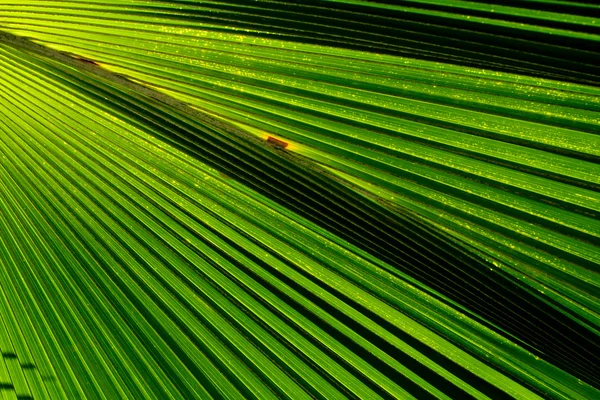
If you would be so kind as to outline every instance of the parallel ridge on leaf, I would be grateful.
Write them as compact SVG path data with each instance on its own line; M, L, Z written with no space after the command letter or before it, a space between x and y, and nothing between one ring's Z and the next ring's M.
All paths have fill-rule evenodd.
M60 398L301 397L499 397L501 390L515 397L594 398L599 382L600 167L597 6L546 1L519 2L520 8L498 3L425 0L389 2L345 1L276 2L108 1L9 1L0 4L0 31L26 37L53 50L42 56L4 33L0 62L2 131L2 254L7 366L10 373L0 389L18 396ZM141 88L165 97L147 98L135 90Z

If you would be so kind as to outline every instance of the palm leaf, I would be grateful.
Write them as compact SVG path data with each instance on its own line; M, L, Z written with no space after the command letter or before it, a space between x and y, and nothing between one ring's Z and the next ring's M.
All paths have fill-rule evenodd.
M600 395L599 291L600 173L597 5L551 1L497 3L434 0L387 2L349 1L20 1L7 0L0 5L0 284L0 392L7 398L258 398L573 398L592 399Z

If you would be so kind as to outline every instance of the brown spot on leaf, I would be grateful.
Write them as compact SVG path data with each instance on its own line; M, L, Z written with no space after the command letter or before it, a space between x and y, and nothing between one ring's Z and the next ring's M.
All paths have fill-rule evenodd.
M271 136L270 135L267 139L267 141L275 146L280 148L284 148L288 147L289 143Z

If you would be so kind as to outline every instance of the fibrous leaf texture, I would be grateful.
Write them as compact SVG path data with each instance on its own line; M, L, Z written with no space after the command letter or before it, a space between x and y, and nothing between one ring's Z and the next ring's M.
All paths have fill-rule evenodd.
M280 1L116 0L2 0L0 8L0 399L245 399L514 398L600 399L600 7L592 1L332 0Z

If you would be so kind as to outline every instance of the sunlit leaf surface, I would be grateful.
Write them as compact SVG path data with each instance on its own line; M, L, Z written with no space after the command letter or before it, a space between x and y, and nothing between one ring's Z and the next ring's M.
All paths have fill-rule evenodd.
M1 399L153 399L524 398L594 399L600 397L600 7L593 2L416 0L382 1L337 0L281 1L3 0L0 4L0 393Z

